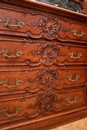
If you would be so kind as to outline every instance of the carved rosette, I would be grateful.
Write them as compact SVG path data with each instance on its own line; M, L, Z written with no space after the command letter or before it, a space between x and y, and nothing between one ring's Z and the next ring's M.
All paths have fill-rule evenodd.
M58 56L60 52L60 50L57 46L55 42L54 44L46 44L41 47L40 52L41 56L44 61L44 63L49 65L51 62L51 64L55 62L56 62L56 56Z
M57 107L62 100L63 99L58 99L58 96L52 92L45 92L47 93L43 93L39 95L38 96L36 99L35 103L33 104L29 104L27 108L28 109L30 109L35 111L37 112L33 115L32 116L32 117L36 116L35 117L39 115L45 115L51 113L49 112L55 113L59 112L65 109L65 105L64 104L59 107L61 108L58 107L57 109Z
M55 88L56 84L55 83L57 79L58 81L58 73L56 73L54 69L47 69L49 68L40 70L40 72L38 73L36 78L34 79L30 79L28 80L30 84L31 83L37 82L37 87L35 87L39 89L37 90L49 90L53 88Z
M53 108L55 104L56 96L55 98L54 94L50 93L45 93L41 95L40 95L37 100L37 106L40 112L40 113L45 114L51 111L52 111Z
M51 65L57 63L57 56L58 56L62 55L60 53L60 49L57 45L56 43L50 43L52 44L48 43L44 43L46 44L41 44L39 48L34 52L32 51L31 53L30 51L31 55L35 56L33 55L38 55L42 58L40 58L42 63L46 65Z
M44 89L48 89L53 87L52 86L55 81L56 79L57 81L57 76L55 72L53 71L55 70L50 69L52 70L49 69L45 69L47 70L42 70L38 76L39 82L40 85L43 86Z
M57 35L62 31L62 27L61 23L58 23L58 19L56 18L53 19L52 17L42 17L42 19L40 23L42 30L44 34L44 37L48 39L54 39L57 37L55 36L59 36Z
M57 39L58 40L62 40L60 34L61 32L65 32L69 31L67 28L62 25L62 21L66 21L64 20L63 20L58 17L44 15L40 14L40 19L39 17L38 21L34 22L36 21L29 23L31 24L27 24L34 29L33 30L35 29L33 28L37 29L35 31L35 34L34 32L30 30L27 31L27 35L32 38L38 39L42 39L40 38L44 39L53 40ZM37 30L39 30L38 34L37 31ZM36 15L37 17L39 16L37 15Z

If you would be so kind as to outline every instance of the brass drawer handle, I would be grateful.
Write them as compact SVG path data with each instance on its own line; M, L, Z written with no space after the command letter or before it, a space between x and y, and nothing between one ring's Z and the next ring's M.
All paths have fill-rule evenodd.
M23 81L20 79L15 79L15 85L14 86L10 86L9 87L8 82L9 84L8 79L5 79L0 81L0 85L3 85L3 87L10 88L14 88L20 86L21 83L22 85Z
M83 55L82 54L78 52L78 54L75 58L74 53L75 52L71 52L67 55L70 56L71 59L81 59L79 58Z
M6 18L4 19L0 19L0 22L4 24L5 27L10 27L11 26L21 28L26 25L25 24L25 23L21 21L18 19L16 20L16 24L10 24L10 18Z
M2 49L1 51L0 49L0 53L3 54L4 59L5 58L20 58L24 53L21 51L17 49L15 49L15 55L11 55L10 57L8 49Z
M9 114L9 109L8 108L4 109L3 108L0 112L1 113L8 117L12 117L18 115L22 109L22 107L15 107L15 113L11 114Z
M78 98L78 96L74 96L74 100L72 102L70 97L66 98L66 100L64 100L68 103L72 104L76 102Z
M78 34L76 29L71 31L73 35L79 37L83 37L85 34L81 29L80 34Z
M80 75L76 74L76 77L73 81L72 79L72 75L69 75L66 77L69 81L74 82L78 81L80 77Z

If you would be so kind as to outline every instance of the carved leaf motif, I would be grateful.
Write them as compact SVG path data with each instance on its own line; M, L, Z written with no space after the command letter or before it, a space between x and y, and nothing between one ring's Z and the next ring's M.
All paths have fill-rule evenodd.
M37 98L35 104L32 104L28 105L27 109L32 109L37 112L36 113L36 114L33 115L45 115L51 113L49 112L54 112L54 113L62 111L64 108L65 110L65 105L64 104L59 108L57 109L56 105L60 103L60 101L63 101L59 99L58 99L57 95L51 92L45 92L47 93L40 94Z
M52 110L53 107L55 102L55 96L51 93L45 93L43 94L39 97L37 101L37 105L38 107L41 112L42 114L43 112L46 113Z
M56 74L53 70L48 69L44 70L46 71L42 70L41 73L38 75L39 83L47 89L47 88L51 88L51 86L55 81L56 79L57 81L57 77L58 78Z
M31 83L37 82L38 84L37 86L38 90L37 88L38 91L43 90L49 90L53 88L55 88L56 84L55 83L56 80L58 80L58 73L54 72L56 71L52 69L43 69L38 72L40 73L38 73L36 78L34 79L32 78L28 80L30 84ZM35 89L34 92L36 91Z
M50 17L46 18L48 17L43 17L41 23L40 23L42 30L45 34L45 36L49 38L53 38L54 39L56 37L55 34L59 34L62 30L61 28L60 30L60 24L58 23L58 19L57 18L53 19Z
M39 58L43 60L41 61L46 65L50 65L55 63L56 61L57 63L57 56L61 55L60 54L60 49L57 45L56 43L50 43L52 44L48 43L43 43L45 44L41 44L39 48L37 48L37 50L35 52L31 51L31 53L30 51L31 55L38 55L42 58Z

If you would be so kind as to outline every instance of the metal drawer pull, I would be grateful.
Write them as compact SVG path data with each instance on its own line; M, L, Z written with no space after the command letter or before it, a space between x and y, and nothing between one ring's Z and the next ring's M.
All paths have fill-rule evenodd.
M8 117L12 117L18 115L22 109L22 107L15 107L15 113L11 114L9 114L9 108L4 109L3 108L0 112L1 113Z
M26 25L25 24L25 23L21 21L18 19L16 20L16 24L10 24L10 18L6 18L4 19L0 19L0 22L4 24L4 27L10 27L11 26L21 28Z
M69 75L66 77L69 81L74 82L78 81L80 77L80 75L76 74L76 77L73 81L72 79L72 75Z
M9 83L8 79L3 79L5 80L0 81L0 85L3 85L3 87L10 88L14 88L19 86L24 82L20 79L15 79L15 85L13 86L9 86L8 83Z
M70 97L66 98L66 100L64 100L68 103L72 104L76 102L78 98L78 96L74 96L74 100L72 102Z
M2 49L1 51L0 49L0 53L3 54L4 59L5 58L20 58L24 53L21 51L17 49L15 49L15 55L11 55L10 57L8 49Z
M71 52L67 55L70 56L71 59L81 59L79 58L83 55L82 54L78 52L78 54L75 58L74 53L75 52Z
M73 35L78 37L82 37L86 34L82 31L81 32L80 30L81 34L78 34L76 29L71 31Z

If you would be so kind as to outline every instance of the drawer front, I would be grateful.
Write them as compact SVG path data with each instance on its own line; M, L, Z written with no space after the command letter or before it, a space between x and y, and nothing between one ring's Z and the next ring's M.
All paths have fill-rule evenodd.
M20 41L14 40L0 40L0 61L4 63L4 62L8 63L13 62L24 62L26 66L27 65L33 66L40 65L54 65L52 64L60 65L71 64L71 63L76 64L81 63L86 64L87 60L87 51L86 47L82 46L77 47L79 46L72 45L68 46L67 44L61 44L58 42L51 42L51 43L46 41L30 40L18 40Z
M5 9L1 8L0 11L0 33L9 35L8 34L12 35L23 36L27 37L28 36L36 39L39 38L43 38L43 37L50 40L57 39L61 41L69 41L76 42L76 41L81 43L81 41L85 43L86 43L87 39L87 29L86 25L83 25L78 22L77 24L69 19L68 21L57 16L55 16L51 14L51 17L48 16L50 15L36 10L27 10L27 13L23 8L22 11L15 10L15 11L11 9ZM4 12L4 16L3 14Z
M84 86L84 84L86 81L86 77L85 70L79 67L78 69L73 69L53 68L44 68L24 69L12 71L12 69L10 72L9 67L7 72L5 71L1 71L0 74L0 92L1 92L0 95L6 94L10 92L10 94L14 93L14 94L21 93L33 93L41 91L52 90L58 90L62 88L73 87ZM15 93L14 92L15 90ZM4 92L6 93L3 93Z
M7 120L12 121L16 119L20 120L20 121L24 119L30 119L30 120L36 117L37 118L43 118L43 117L53 113L58 113L63 112L67 110L75 110L77 108L81 107L85 105L86 96L84 90L82 89L76 89L74 90L65 90L57 92L49 92L37 94L29 95L23 95L23 97L21 96L17 96L13 98L4 99L3 97L2 101L0 98L0 118L0 122L9 121Z
M61 21L60 19L60 21L64 28L66 28L67 31L63 32L62 31L60 35L61 39L64 39L64 41L70 41L75 42L73 41L81 43L85 42L86 43L87 36L86 38L87 35L86 30L87 30L87 26L85 25L80 24L79 22L77 23L76 23L73 21Z

